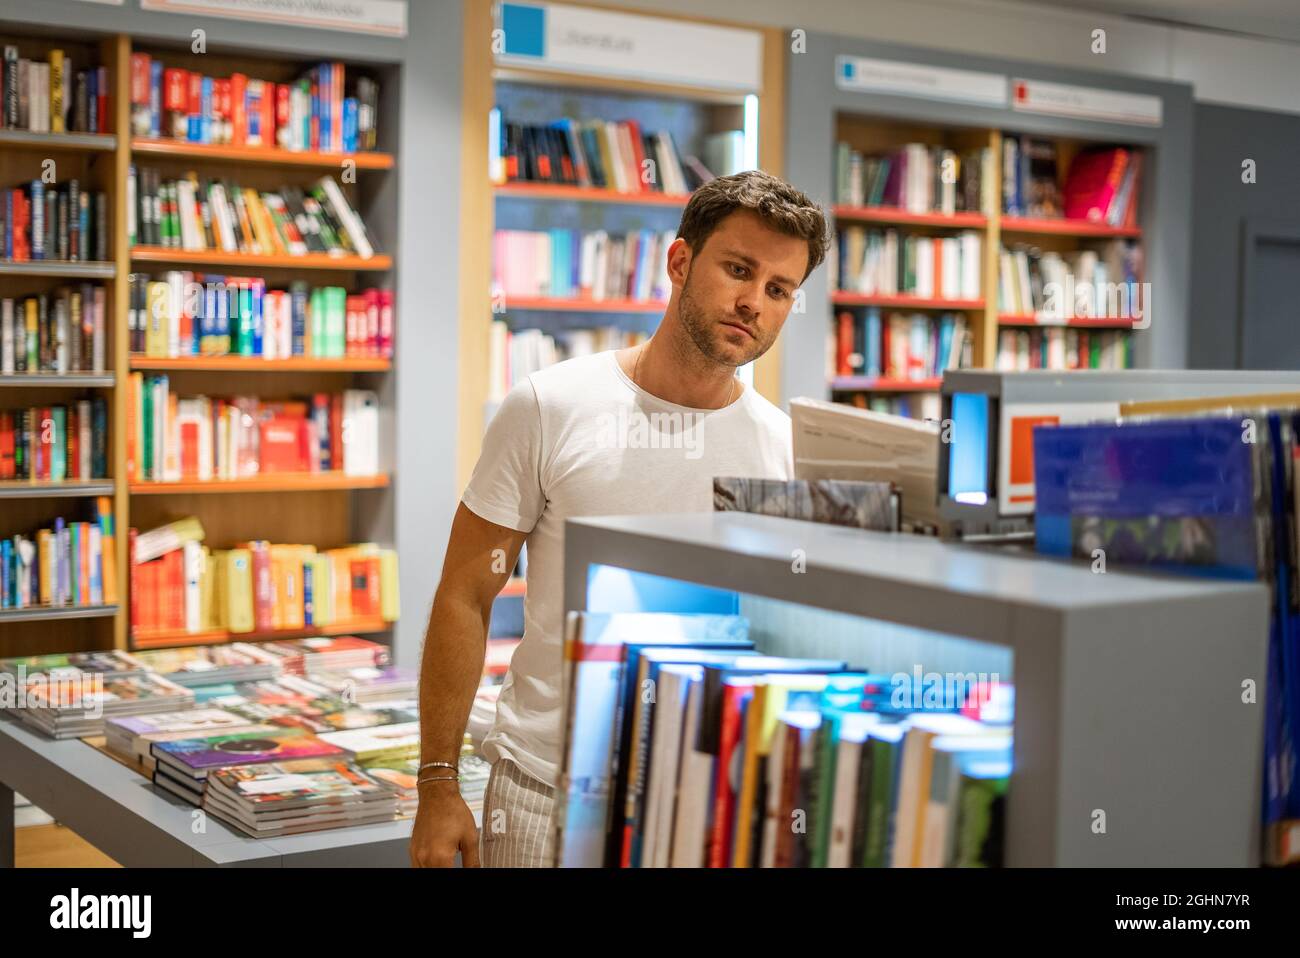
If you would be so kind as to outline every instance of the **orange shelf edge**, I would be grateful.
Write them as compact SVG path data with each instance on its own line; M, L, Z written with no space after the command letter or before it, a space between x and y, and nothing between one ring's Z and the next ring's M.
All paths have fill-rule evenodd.
M229 641L270 641L290 639L351 634L371 634L389 630L394 624L381 619L365 619L314 628L279 630L264 632L236 633L223 630L214 630L196 633L178 632L169 630L144 632L132 629L131 638L134 647L143 649L190 645L219 644Z
M388 371L393 367L390 359L367 357L316 358L312 357L293 357L282 359L265 359L258 357L229 356L161 357L134 355L128 360L132 370L187 370L236 371L321 371L355 372Z
M138 262L150 262L199 265L227 265L254 268L273 268L383 271L391 268L392 258L385 254L376 254L368 258L356 256L334 256L318 253L311 253L298 256L284 254L264 255L214 250L186 250L137 245L130 250L131 259Z
M274 474L245 479L168 482L132 482L128 488L132 495L251 492L326 491L358 489L383 488L389 485L388 474L369 476L351 476L329 473L286 473Z
M157 156L172 156L285 165L289 166L336 167L349 160L354 162L357 169L391 169L395 165L392 154L380 152L353 152L294 151L276 147L263 147L226 144L204 144L172 139L134 137L131 141L132 152Z

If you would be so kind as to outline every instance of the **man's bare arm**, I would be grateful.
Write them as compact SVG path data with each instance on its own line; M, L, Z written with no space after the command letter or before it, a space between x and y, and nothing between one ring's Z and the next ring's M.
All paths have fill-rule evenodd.
M475 693L482 674L491 606L513 569L526 534L486 521L461 504L456 512L425 639L419 688L421 736L421 764L435 761L456 764ZM411 856L415 866L452 866L458 849L465 865L478 865L477 834L470 811L460 796L455 782L438 781L419 785L420 802L412 837ZM424 770L423 777L455 774L453 770L439 767Z

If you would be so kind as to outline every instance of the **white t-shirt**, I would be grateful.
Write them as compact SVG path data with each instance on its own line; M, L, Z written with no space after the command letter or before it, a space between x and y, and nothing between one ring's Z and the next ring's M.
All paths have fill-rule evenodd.
M699 410L662 401L633 384L611 351L565 361L529 376L510 391L487 429L482 451L462 500L471 511L492 523L529 533L524 632L501 690L494 726L483 742L482 753L491 762L507 756L531 776L553 787L558 779L561 737L561 684L563 629L563 524L568 517L711 511L714 476L738 476L786 479L793 477L790 417L749 388L728 406L715 410Z

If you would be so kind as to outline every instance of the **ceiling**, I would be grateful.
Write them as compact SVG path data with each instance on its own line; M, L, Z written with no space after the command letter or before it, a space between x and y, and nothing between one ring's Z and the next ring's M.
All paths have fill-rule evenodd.
M1068 9L1074 12L1092 11L1128 16L1174 24L1294 42L1300 42L1300 0L1018 0L1024 3Z

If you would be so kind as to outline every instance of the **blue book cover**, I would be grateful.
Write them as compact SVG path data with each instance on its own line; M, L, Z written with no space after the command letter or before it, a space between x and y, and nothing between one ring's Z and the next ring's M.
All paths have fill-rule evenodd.
M44 183L39 179L31 180L30 189L31 215L31 234L30 255L32 260L45 260L45 250L44 239L46 230L45 217L45 198Z
M4 190L4 255L6 259L13 259L13 233L12 229L13 213L12 191Z
M213 111L213 78L206 76L201 79L200 94L200 114L198 121L199 143L212 143Z
M10 568L12 556L12 546L9 539L2 539L0 543L0 600L0 604L7 609L16 603L11 599L12 578L10 572Z
M872 307L867 310L865 321L866 326L864 338L866 355L865 367L865 375L873 377L882 376L883 368L881 351L882 345L882 320L879 308Z
M356 152L358 147L358 103L356 97L346 97L343 102L342 120L343 124L343 149L347 152Z
M95 131L99 129L98 106L98 72L95 68L85 72L85 78L87 105L87 126L90 131Z
M254 282L251 286L251 355L259 356L263 354L263 336L264 332L263 305L264 285L259 282Z
M1241 418L1206 418L1041 427L1034 430L1034 461L1036 500L1035 535L1039 553L1092 559L1094 550L1104 549L1108 564L1136 564L1235 579L1256 579L1263 573L1257 536L1255 491L1257 443L1244 442Z
M314 624L313 566L311 562L305 562L302 566L304 626L310 626Z
M157 59L151 59L150 64L149 94L150 124L149 136L156 139L161 136L163 63Z

